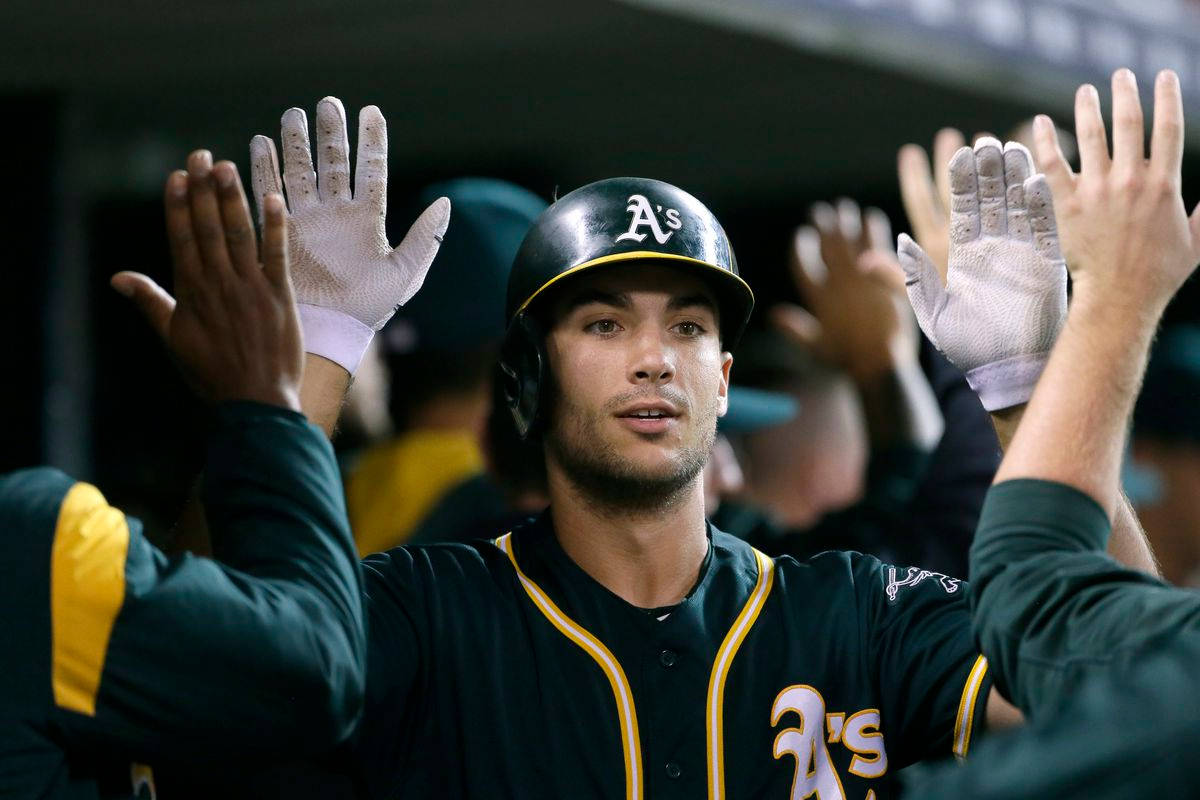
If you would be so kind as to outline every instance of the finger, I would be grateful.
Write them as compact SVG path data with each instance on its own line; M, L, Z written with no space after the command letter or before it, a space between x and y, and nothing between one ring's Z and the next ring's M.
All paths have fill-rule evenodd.
M191 212L188 197L188 175L184 170L177 170L170 175L164 188L164 206L167 235L172 258L174 284L178 293L185 294L199 280L202 273L202 263L191 220Z
M1163 70L1158 74L1155 84L1155 99L1153 125L1151 141L1151 161L1154 166L1166 174L1178 177L1181 167L1184 138L1184 121L1179 78L1173 70Z
M917 145L909 144L901 148L898 154L898 174L903 205L910 224L918 238L924 238L934 234L944 223L945 217L942 207L937 198L937 190L934 184L929 161L924 150Z
M251 176L258 221L262 225L264 216L264 199L267 194L274 193L283 194L283 185L280 175L278 159L274 142L271 138L257 134L250 142Z
M851 265L854 259L849 245L842 233L837 211L828 203L818 202L811 207L810 212L812 220L820 236L820 250L823 263L827 268L827 277L836 277L841 268Z
M828 271L821 254L821 238L816 229L810 226L802 226L794 233L790 269L794 283L803 298L810 303L814 301L814 296L827 279Z
M1026 180L1024 189L1029 213L1029 221L1032 231L1036 250L1044 258L1055 261L1062 260L1051 188L1044 175L1036 174Z
M316 129L318 188L322 202L349 202L351 198L347 129L345 113L341 101L333 97L326 97L318 103Z
M121 271L110 278L110 285L121 294L132 301L158 336L165 341L168 337L170 320L176 305L174 298L149 277L138 272Z
M946 292L937 269L924 251L908 235L901 233L898 238L897 256L905 275L905 284L909 300L920 327L930 341L937 345L934 325Z
M416 220L400 244L391 255L392 262L401 270L401 279L406 287L398 304L402 305L419 289L444 237L450 218L451 204L448 198L442 197L434 201Z
M769 315L773 326L793 344L819 357L824 357L824 345L822 329L818 319L801 307L791 304L778 304L771 310Z
M903 270L894 254L876 250L869 250L860 255L857 264L861 271L890 290L898 293L905 291L905 276Z
M318 200L316 175L313 168L306 113L301 108L290 108L281 117L281 146L283 150L283 180L286 188L289 206L293 213L299 213L316 205Z
M359 111L358 147L355 168L355 199L368 201L378 205L380 209L386 209L387 163L387 136L386 121L377 106L369 105Z
M209 151L199 150L190 155L188 162L188 191L192 228L200 254L203 272L217 274L232 269L228 252L215 184L212 173L212 159Z
M1006 190L1004 180L1004 163L1002 145L997 139L982 136L974 145L980 213L980 234L990 236L1003 236L1007 230Z
M1075 177L1061 149L1056 128L1048 116L1039 115L1034 118L1033 133L1038 166L1053 191L1063 198L1073 189Z
M856 202L848 198L838 198L835 208L838 229L849 251L855 256L865 248L864 229L861 209Z
M1028 210L1025 198L1024 184L1033 172L1031 156L1027 148L1018 142L1005 142L1003 153L1006 192L1007 230L1010 237L1025 241L1032 241L1032 232L1028 219Z
M870 251L888 254L893 254L893 236L889 217L881 210L870 206L864 213L866 240L866 247Z
M963 244L977 239L980 234L980 212L975 153L971 148L964 147L959 149L951 160L949 168L951 189L950 216L950 240L952 244Z
M1076 93L1075 110L1076 134L1080 151L1081 173L1092 171L1108 171L1110 164L1103 118L1101 114L1099 96L1094 86L1085 83Z
M262 250L262 267L264 276L276 287L287 291L290 297L291 291L289 261L287 245L287 216L282 195L274 192L265 196L263 204L264 212Z
M240 275L255 275L259 270L257 244L247 202L237 169L231 162L223 161L214 166L213 175L217 185L221 216L228 253L233 267Z
M938 191L937 195L942 209L948 210L950 206L950 195L949 164L955 153L966 144L963 134L959 130L948 127L942 129L936 134L933 145L933 171Z
M1126 67L1115 71L1112 77L1113 112L1113 163L1128 168L1138 167L1143 164L1145 157L1143 141L1144 137L1144 118L1134 73Z

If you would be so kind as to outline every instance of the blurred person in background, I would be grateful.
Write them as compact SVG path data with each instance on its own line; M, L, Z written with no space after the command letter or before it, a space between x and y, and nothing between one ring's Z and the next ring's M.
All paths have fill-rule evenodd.
M417 198L421 208L439 196L449 197L455 212L438 255L438 265L414 299L403 307L381 332L378 347L382 369L388 380L374 382L371 401L358 403L368 409L380 408L379 394L385 387L394 436L369 447L350 465L345 487L350 518L360 554L378 552L410 541L428 515L438 509L438 517L421 531L421 540L461 536L459 521L445 516L448 509L466 511L478 504L481 513L496 509L496 495L486 479L485 439L492 410L492 383L498 344L504 333L502 303L510 265L525 232L547 203L530 192L505 181L471 176L428 186Z
M218 561L186 555L169 559L151 544L141 523L108 504L97 488L49 468L27 469L0 477L0 597L5 623L0 658L0 796L16 798L154 798L155 775L139 762L160 763L183 757L220 760L327 754L351 732L362 707L365 665L361 583L332 450L325 436L299 412L304 350L288 266L287 223L281 196L267 199L260 262L249 212L234 165L198 150L166 183L165 205L174 265L174 298L139 273L118 273L111 285L139 306L197 394L214 405L204 488L204 504Z
M1126 488L1153 545L1166 580L1176 585L1200 588L1200 410L1200 326L1181 324L1164 332L1153 349L1141 393L1134 408L1132 437L1125 477Z

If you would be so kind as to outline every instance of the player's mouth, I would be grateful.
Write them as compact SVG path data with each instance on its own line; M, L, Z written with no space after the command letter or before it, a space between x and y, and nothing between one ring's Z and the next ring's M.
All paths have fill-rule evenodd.
M626 427L635 432L645 434L655 434L667 432L681 414L672 404L663 402L636 403L622 410L616 415Z

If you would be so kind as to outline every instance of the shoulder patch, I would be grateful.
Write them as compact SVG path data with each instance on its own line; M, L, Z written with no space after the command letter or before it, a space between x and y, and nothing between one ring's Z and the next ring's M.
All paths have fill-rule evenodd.
M898 573L898 569L892 565L886 568L886 578L885 591L889 601L894 602L901 589L914 587L927 580L935 580L947 594L954 594L958 592L962 584L961 580L939 573L921 569L917 567L910 567L905 570L902 578Z

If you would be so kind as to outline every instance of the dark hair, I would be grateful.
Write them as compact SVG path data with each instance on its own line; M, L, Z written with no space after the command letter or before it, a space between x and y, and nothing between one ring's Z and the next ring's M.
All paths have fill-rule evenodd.
M387 355L385 359L390 375L389 412L396 430L400 431L407 428L416 411L440 398L462 395L486 389L497 357L495 350L491 347L472 351L454 352L423 351Z

